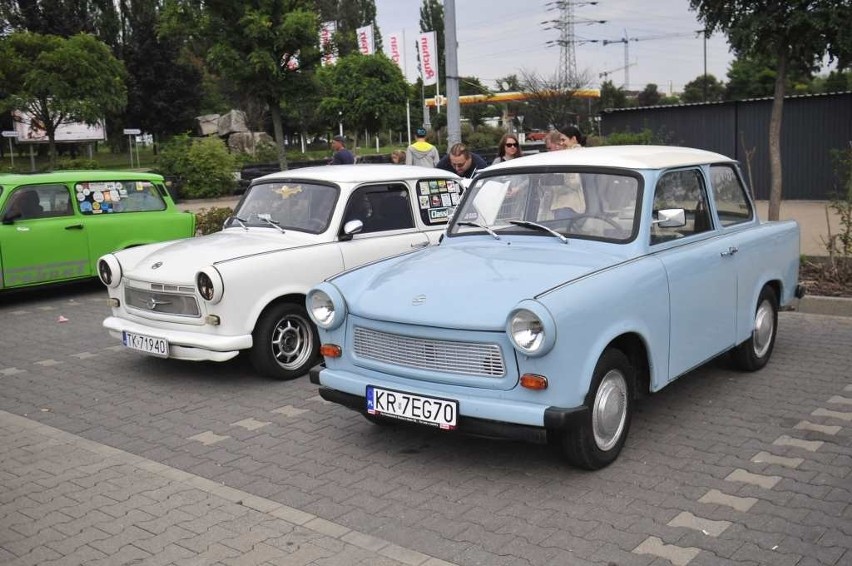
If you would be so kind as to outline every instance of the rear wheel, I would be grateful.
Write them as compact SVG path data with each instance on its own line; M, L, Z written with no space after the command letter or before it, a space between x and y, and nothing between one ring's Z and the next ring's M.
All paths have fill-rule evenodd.
M249 355L253 366L260 374L277 379L287 380L296 378L306 374L318 357L319 347L319 337L316 329L309 319L306 310L303 306L292 303L279 303L268 308L260 317L253 333L253 344Z
M590 409L587 419L580 425L565 432L562 441L562 452L572 465L590 470L600 469L612 463L617 457L626 441L632 416L635 381L635 371L628 359L620 350L610 348L603 353L596 366L586 404Z
M737 366L744 371L756 371L765 366L771 356L773 350L777 332L777 324L778 302L777 296L773 288L767 285L763 287L759 296L755 310L752 332L750 338L735 348L732 352L732 357Z

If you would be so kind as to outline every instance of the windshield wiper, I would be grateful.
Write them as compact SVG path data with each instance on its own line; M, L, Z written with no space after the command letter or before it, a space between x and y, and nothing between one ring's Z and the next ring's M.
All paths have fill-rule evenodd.
M499 241L501 239L499 235L493 230L487 226L482 224L468 221L456 222L456 224L462 226L476 227L481 229L485 231Z
M509 223L515 225L531 228L541 231L547 232L555 236L560 239L563 243L568 244L569 240L566 236L546 226L533 222L529 221L517 220L510 220Z
M264 214L257 214L258 219L279 230L282 234L286 231L281 227L279 222L271 219L268 215Z
M231 220L235 220L244 230L248 231L248 228L246 224L247 220L246 220L234 215L233 215L228 218L229 222Z

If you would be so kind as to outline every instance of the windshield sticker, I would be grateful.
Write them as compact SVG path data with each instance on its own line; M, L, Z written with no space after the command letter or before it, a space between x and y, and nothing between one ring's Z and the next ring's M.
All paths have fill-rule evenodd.
M451 179L434 179L430 180L421 180L417 184L420 195L419 200L422 220L428 224L446 223L458 204L461 192L459 183Z
M450 214L450 208L433 208L429 210L429 217L431 221L436 222L447 222L449 218Z
M286 185L282 185L280 188L274 189L273 193L274 192L278 194L282 199L285 199L302 192L302 188L301 185L290 186Z
M429 185L428 181L420 181L418 185L420 195L428 195L429 193Z

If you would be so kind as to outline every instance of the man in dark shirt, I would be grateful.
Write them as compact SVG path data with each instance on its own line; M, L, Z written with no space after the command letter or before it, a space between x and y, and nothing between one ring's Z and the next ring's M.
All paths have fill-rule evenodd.
M345 137L338 135L333 137L331 144L332 149L334 152L329 164L333 165L350 164L355 164L354 154L345 147Z
M435 167L453 172L464 178L471 178L476 171L485 168L487 165L484 159L480 156L472 152L462 143L456 143L450 149L447 155L442 158Z

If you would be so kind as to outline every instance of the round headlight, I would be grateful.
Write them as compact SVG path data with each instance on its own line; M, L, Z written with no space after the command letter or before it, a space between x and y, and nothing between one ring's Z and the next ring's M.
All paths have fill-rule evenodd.
M321 328L328 330L333 330L342 324L346 314L346 305L342 296L339 292L336 287L328 283L324 283L308 292L306 303L309 313L313 321Z
M121 280L122 274L121 266L116 257L111 253L100 258L97 265L98 276L102 283L110 288L114 288L118 286Z
M540 350L545 340L545 335L544 324L534 312L522 309L515 312L509 322L509 336L515 347L527 354L533 354Z
M223 294L224 286L221 276L217 270L211 267L199 271L196 275L196 286L199 293L202 298L212 303L218 303L221 299Z

